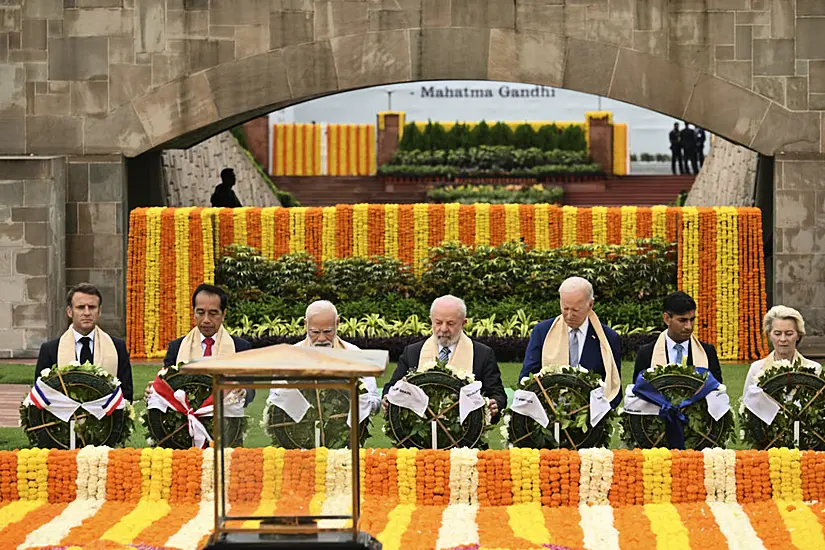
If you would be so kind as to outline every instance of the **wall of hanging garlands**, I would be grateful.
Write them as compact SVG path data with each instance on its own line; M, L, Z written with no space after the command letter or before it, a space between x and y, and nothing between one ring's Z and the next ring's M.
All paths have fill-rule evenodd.
M320 262L333 258L384 255L401 259L421 274L430 248L445 241L498 245L506 241L523 241L532 248L547 249L575 243L620 244L640 238L660 237L678 244L678 286L697 300L699 321L698 334L702 340L715 344L722 359L753 359L767 354L767 344L761 332L761 320L766 308L761 212L755 208L637 207L633 206L581 208L549 205L360 204L305 208L138 208L131 212L128 245L127 306L127 343L132 357L162 357L168 341L186 334L192 327L190 294L200 282L213 282L216 256L228 244L244 244L260 249L263 255L273 259L287 253L308 252Z

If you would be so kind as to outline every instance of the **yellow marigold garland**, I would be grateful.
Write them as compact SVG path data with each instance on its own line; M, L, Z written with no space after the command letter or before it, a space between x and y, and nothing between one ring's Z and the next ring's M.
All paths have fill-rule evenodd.
M429 245L429 204L416 204L413 206L414 226L414 231L413 235L414 243L414 263L413 267L416 275L420 275L423 271L425 261L428 257Z
M643 449L644 462L642 468L644 492L644 500L645 504L654 503L670 502L672 483L671 472L672 460L671 451L667 449L657 448L652 449Z
M602 245L607 244L607 208L603 206L596 206L591 209L592 223L592 236L593 244Z
M148 209L147 216L147 228L146 251L144 309L145 353L147 357L154 357L158 355L159 345L158 338L159 330L159 304L158 297L160 289L160 256L161 216L162 208L155 208Z
M246 246L248 243L247 219L246 215L249 207L233 208L234 236L234 243Z
M444 240L448 242L459 242L459 216L460 204L456 203L445 204L445 227Z
M536 249L541 250L546 250L550 248L549 221L549 204L536 204L534 210L534 214Z
M306 207L295 207L289 209L290 233L289 249L290 253L300 253L305 252L305 219Z
M521 238L521 226L519 208L519 204L507 204L505 207L505 240L509 242L519 242Z
M336 258L336 208L332 206L322 208L322 261Z
M490 244L490 214L489 216L490 205L485 203L477 203L475 206L476 217L475 224L475 244Z
M716 296L717 330L716 340L719 344L719 355L721 359L735 359L739 357L739 293L738 214L736 209L732 207L717 208L717 244L716 248L717 258L716 272L717 288Z
M404 449L398 449L396 463L398 474L397 480L398 486L399 503L404 504L415 504L416 500L416 462L417 448L406 448Z
M326 497L326 479L327 459L329 451L327 448L315 448L315 493L310 501L310 515L317 515L321 513L321 509Z
M768 452L772 493L775 500L803 501L801 461L801 451L797 449L779 448L770 448Z
M621 206L621 243L626 244L632 242L637 238L637 206Z
M268 207L261 210L261 231L262 255L270 259L274 259L274 216L276 207Z
M682 261L681 276L682 276L680 288L685 292L695 297L698 302L700 280L699 279L699 219L698 210L694 207L684 207L682 214Z
M512 483L513 499L513 504L536 502L541 503L541 481L539 475L539 450L526 448L514 448L510 449L510 463Z
M18 451L17 474L17 488L20 500L39 501L48 501L48 467L47 462L49 449L22 449Z
M398 257L398 204L387 204L385 207L385 221L384 244L385 255L395 258Z
M667 229L667 207L662 205L652 206L652 231L653 237L664 239L666 239Z
M189 215L193 208L182 208L175 211L175 229L176 281L176 318L177 322L176 335L185 334L189 329L189 309L187 305L190 297L189 278Z
M203 264L204 282L214 284L215 258L214 236L215 234L215 217L217 209L213 208L205 208L201 213L201 220L203 239L203 247L204 253Z
M363 258L368 256L368 211L369 205L364 203L353 205L353 217L352 221L353 231L353 246L352 253L353 257L361 257Z
M566 246L576 244L577 240L577 207L565 206L562 209L562 245Z

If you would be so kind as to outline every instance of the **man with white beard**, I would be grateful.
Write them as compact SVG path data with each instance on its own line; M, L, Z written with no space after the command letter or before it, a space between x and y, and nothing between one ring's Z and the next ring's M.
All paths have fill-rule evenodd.
M501 412L506 407L507 399L501 378L501 374L492 349L485 345L470 339L463 331L466 320L467 311L464 301L452 295L444 295L433 301L430 311L433 335L429 339L406 346L398 360L398 364L391 379L383 388L382 407L385 413L389 404L386 395L394 384L406 376L414 373L419 366L438 360L445 361L454 368L474 373L474 379L482 383L482 395L490 399L490 410L493 423L497 423Z
M361 349L337 336L339 317L335 305L325 300L319 300L310 304L307 308L305 314L306 338L293 345L297 347L308 347L356 350ZM377 411L381 401L375 377L365 377L361 379L367 391L372 413ZM271 388L269 396L274 397L279 390Z

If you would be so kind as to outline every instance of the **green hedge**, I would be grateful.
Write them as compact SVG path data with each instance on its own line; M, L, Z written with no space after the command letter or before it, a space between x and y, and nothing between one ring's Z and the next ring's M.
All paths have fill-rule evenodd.
M513 130L507 124L500 122L490 125L483 120L472 128L459 122L447 129L440 123L429 121L422 131L414 122L406 125L399 146L401 150L446 150L484 146L511 146L521 149L534 147L541 150L588 151L583 128L577 125L571 125L560 127L553 124L543 125L536 130L529 124L521 124Z
M228 255L219 259L216 269L216 282L229 290L233 298L226 324L237 327L245 315L253 324L276 318L289 319L302 317L307 304L316 299L328 299L334 302L343 318L377 314L389 319L406 319L413 315L427 320L432 299L447 293L462 297L467 303L470 317L508 319L522 310L531 318L544 319L559 315L558 287L564 278L574 274L586 277L593 283L597 300L595 308L601 319L612 326L623 325L633 328L657 326L661 323L661 299L675 288L675 256L671 245L658 241L641 241L631 246L596 246L580 245L545 251L527 249L524 245L509 243L499 247L481 246L471 248L452 243L432 249L426 270L417 279L406 265L393 258L352 258L327 260L321 270L312 257L305 254L286 255L274 261L259 256L253 248L237 246L227 247Z
M561 204L563 197L563 191L561 187L537 184L527 187L516 185L497 186L491 185L466 185L434 187L427 192L427 197L431 202L442 203L453 203L472 204L480 202L494 204Z

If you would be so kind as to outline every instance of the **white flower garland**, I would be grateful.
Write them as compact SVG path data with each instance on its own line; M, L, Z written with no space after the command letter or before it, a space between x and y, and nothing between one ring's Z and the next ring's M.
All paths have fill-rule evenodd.
M597 505L579 504L579 510L581 518L580 523L583 533L583 540L585 548L597 548L601 550L620 550L619 541L619 534L614 525L614 521L613 508L608 505Z
M58 546L61 540L65 538L73 528L79 526L87 519L95 515L106 501L102 500L75 499L59 515L29 534L19 548L33 548Z
M418 367L416 371L418 374L439 368L447 370L452 375L461 380L471 383L475 381L474 374L470 371L466 371L459 369L448 363L444 364L440 363L437 361L429 361Z
M609 505L608 495L613 481L613 455L612 451L602 448L579 449L580 461L580 479L579 484L580 504Z
M513 448L513 444L509 443L510 439L509 428L511 420L511 415L508 411L507 413L503 414L501 419L500 424L499 430L503 441L508 443L508 448Z
M202 500L197 515L188 522L176 533L169 538L164 545L164 547L177 548L181 550L196 550L203 536L211 532L214 526L214 505L207 501ZM210 453L202 453L205 455Z
M478 460L477 449L463 448L450 450L450 504L477 504L478 478L478 472L476 467Z
M478 526L476 522L478 506L465 504L450 504L442 514L442 519L435 547L439 549L462 547L471 547L479 544Z
M106 487L108 476L108 454L111 448L105 447L96 447L88 446L79 450L76 458L77 470L77 476L76 480L78 500L106 500Z
M718 448L706 449L702 451L704 455L704 463L706 498L707 502L718 502L733 503L737 502L735 469L736 457L734 450Z
M333 449L328 451L326 472L325 479L327 500L338 497L349 497L351 500L352 468L352 458L350 449Z

